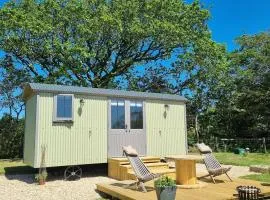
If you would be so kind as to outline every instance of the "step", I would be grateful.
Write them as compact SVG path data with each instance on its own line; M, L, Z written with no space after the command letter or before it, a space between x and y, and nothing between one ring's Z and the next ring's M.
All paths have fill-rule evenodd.
M108 161L108 175L111 179L112 178L119 180L122 180L121 177L122 176L126 177L127 172L126 170L125 175L122 175L122 173L120 169L120 166L125 166L125 165L129 166L130 163L129 162L127 158L122 157L120 158L109 158ZM160 159L159 157L151 156L147 156L145 157L140 157L143 162L147 164L150 163L160 163Z
M168 167L169 169L169 165L166 163L159 162L157 163L145 163L145 165L146 165L148 169L163 168L167 169ZM132 167L129 163L128 165L121 165L120 168L121 170L125 170L125 169L129 170L133 168Z
M169 169L169 167L167 163L163 163L159 162L161 163L147 163L145 164L149 170L149 171L158 170L164 170ZM132 166L130 165L121 165L120 168L120 177L118 177L122 180L126 180L130 179L128 177L128 173L133 172Z
M167 168L169 169L155 169L151 170L151 173L160 174L171 176L173 176L175 173L175 169L171 169ZM127 179L136 180L136 177L134 171L130 172L129 172L127 176Z
M108 163L119 163L121 165L129 164L129 162L127 158L126 157L123 157L119 158L110 158L108 159ZM145 163L160 162L160 158L158 157L151 156L148 156L144 157L140 157L141 160Z
M249 167L249 171L253 172L262 173L269 173L270 171L270 166L268 165L252 165Z

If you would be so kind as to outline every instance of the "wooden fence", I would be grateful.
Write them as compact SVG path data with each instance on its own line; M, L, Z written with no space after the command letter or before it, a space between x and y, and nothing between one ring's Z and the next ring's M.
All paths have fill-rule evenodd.
M252 152L260 152L265 153L270 152L270 138L232 138L234 139L222 138L213 137L211 138L203 139L199 142L203 142L208 145L215 151L226 152L230 152L234 151L234 149L238 148L242 148L244 149L249 148L251 153ZM193 140L189 140L188 143L190 147L195 145L197 141Z

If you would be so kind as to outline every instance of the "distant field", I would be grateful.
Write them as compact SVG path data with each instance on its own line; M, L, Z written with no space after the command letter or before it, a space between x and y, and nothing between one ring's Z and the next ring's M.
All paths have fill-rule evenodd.
M225 164L241 166L260 165L270 165L270 154L256 153L251 153L246 156L236 154L232 153L215 153L216 158L218 159L220 163Z
M0 160L0 174L21 174L34 173L34 172L33 168L30 167L23 164L22 160Z

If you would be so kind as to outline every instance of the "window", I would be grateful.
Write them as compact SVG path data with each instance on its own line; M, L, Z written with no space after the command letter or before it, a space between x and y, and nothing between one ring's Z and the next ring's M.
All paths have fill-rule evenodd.
M141 102L137 102L131 101L130 104L130 117L131 129L143 129L143 103Z
M111 103L111 128L114 129L125 129L125 104L124 100L112 100Z
M71 94L58 94L60 95L55 95L54 100L54 121L72 121L73 119L73 100L74 96Z

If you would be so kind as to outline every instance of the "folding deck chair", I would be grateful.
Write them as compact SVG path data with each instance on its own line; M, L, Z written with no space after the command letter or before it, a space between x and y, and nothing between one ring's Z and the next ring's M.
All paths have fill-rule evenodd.
M202 178L210 176L213 182L216 183L214 177L224 174L228 177L231 182L232 180L228 174L227 173L229 170L230 172L231 167L222 167L221 165L212 153L212 152L211 148L203 143L199 143L201 144L196 144L197 147L200 152L204 157L204 163L209 174L206 175L199 178Z
M128 159L133 170L134 170L136 178L137 178L137 182L135 183L137 187L141 187L143 191L143 192L147 192L144 183L159 177L163 174L157 174L151 173L139 157L137 151L133 148L130 146L124 146L123 149L123 153Z

